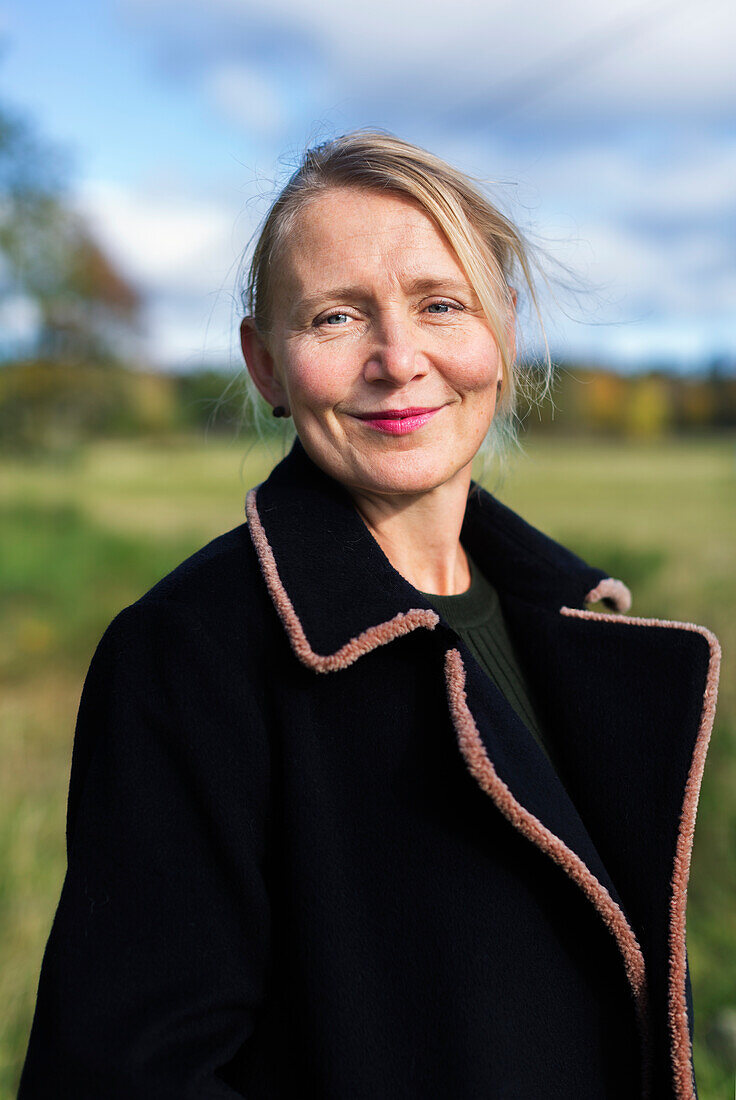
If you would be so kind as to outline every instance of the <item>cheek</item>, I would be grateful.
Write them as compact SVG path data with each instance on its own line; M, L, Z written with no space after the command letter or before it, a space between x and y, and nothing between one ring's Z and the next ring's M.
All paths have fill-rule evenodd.
M287 369L287 375L290 393L301 402L309 406L328 407L343 397L348 384L345 370L337 357L311 354L307 356L296 356L290 362Z
M457 387L464 392L482 394L490 390L495 390L502 366L500 353L494 340L490 342L486 339L478 341L466 347L463 355L454 359L452 379Z

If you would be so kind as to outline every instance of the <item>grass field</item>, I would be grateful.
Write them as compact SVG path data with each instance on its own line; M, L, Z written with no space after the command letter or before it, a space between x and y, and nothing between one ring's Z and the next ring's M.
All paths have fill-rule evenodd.
M30 1026L41 959L64 875L64 817L75 715L84 676L95 645L112 616L203 543L242 522L245 491L265 477L280 453L249 444L185 438L155 445L138 442L93 444L59 464L0 461L0 607L3 625L0 640L0 942L0 1100L14 1098ZM486 482L512 508L587 559L625 581L633 593L632 614L700 623L716 631L724 652L718 712L702 786L689 891L688 939L696 1015L696 1068L700 1100L733 1097L736 1060L736 686L733 664L736 642L736 438L705 438L685 441L584 443L561 439L531 440L502 483Z

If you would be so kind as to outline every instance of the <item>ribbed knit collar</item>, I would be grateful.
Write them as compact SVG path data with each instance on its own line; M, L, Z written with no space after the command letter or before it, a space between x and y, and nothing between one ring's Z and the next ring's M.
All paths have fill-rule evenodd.
M466 553L471 575L471 586L464 592L452 595L444 595L429 593L424 591L420 592L448 623L456 630L469 629L491 622L500 614L500 604L497 593L470 555Z

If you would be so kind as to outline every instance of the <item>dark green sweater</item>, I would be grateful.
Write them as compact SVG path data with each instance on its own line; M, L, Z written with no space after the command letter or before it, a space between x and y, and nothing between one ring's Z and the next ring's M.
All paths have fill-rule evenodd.
M465 593L450 596L422 593L449 625L460 634L481 666L494 682L535 738L552 765L560 774L554 759L553 748L536 712L507 631L497 592L467 554L471 575L471 586Z

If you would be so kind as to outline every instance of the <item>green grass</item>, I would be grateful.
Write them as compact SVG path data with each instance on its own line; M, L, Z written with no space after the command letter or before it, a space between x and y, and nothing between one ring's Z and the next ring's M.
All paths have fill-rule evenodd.
M0 1100L14 1098L30 1025L41 958L64 875L65 807L75 715L85 671L95 645L111 617L207 540L243 522L244 492L265 477L280 453L242 443L183 438L166 444L112 443L90 445L64 463L0 461L0 614L0 753L0 1004ZM733 919L736 890L736 687L732 664L736 641L736 440L729 438L658 442L587 442L542 438L526 443L526 452L495 490L503 501L590 561L625 581L633 592L632 614L701 623L716 631L724 650L718 713L702 787L689 891L688 938L696 1013L696 1067L701 1100L732 1096L736 1061L736 973L736 930Z

